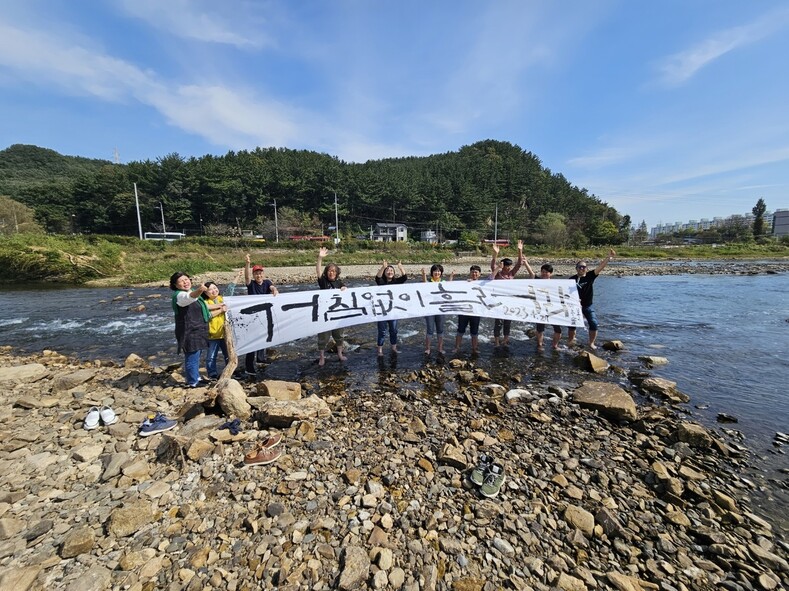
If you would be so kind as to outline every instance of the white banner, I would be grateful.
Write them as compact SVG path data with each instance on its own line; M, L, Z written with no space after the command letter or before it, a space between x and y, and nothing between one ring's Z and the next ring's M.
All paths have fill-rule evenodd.
M468 315L537 323L584 327L576 283L568 280L483 280L474 282L458 281L435 283L418 282L395 285L348 288L344 290L313 290L272 295L238 296L223 298L228 307L226 326L232 331L237 355L275 346L330 330L379 321L439 315Z

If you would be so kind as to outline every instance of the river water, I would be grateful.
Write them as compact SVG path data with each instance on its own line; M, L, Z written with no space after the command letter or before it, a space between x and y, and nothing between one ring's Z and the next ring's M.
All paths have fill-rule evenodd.
M652 369L654 375L676 381L679 389L692 398L683 408L692 419L715 429L734 429L742 434L743 442L753 453L750 472L742 475L758 483L754 502L773 515L786 515L789 505L789 463L784 449L774 444L775 432L789 432L789 274L763 275L692 275L615 277L603 275L595 282L595 305L601 324L598 342L616 338L624 342L626 350L609 359L619 365L637 367L639 355L667 356L670 364ZM0 290L0 343L26 353L50 349L80 358L122 361L130 353L153 358L153 364L177 363L169 289L126 289L35 287ZM376 361L374 324L348 328L349 361L341 366L330 355L324 368L317 367L315 337L279 346L272 362L261 373L261 378L297 380L308 376L351 392L382 381L393 372L408 372L447 360L435 358L426 359L423 353L424 326L421 319L400 321L401 355ZM496 351L492 345L492 321L483 321L480 331L481 352L475 363L504 385L513 371L521 372L525 381L560 381L563 369L572 366L573 353L538 353L525 331L531 326L514 323L509 352ZM455 319L448 317L446 350L452 351ZM720 425L715 421L719 412L737 417L737 424ZM282 291L312 289L312 285L279 287ZM129 310L142 303L146 308L142 313ZM579 341L585 342L586 330L579 330ZM351 288L364 283L349 281ZM468 336L463 343L468 352Z

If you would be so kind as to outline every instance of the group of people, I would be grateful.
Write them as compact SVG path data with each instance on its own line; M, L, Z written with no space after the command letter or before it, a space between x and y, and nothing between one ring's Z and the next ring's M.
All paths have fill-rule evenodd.
M227 308L216 284L212 280L194 287L188 274L177 272L170 278L178 350L185 352L184 373L188 387L198 387L203 381L200 376L199 368L202 351L206 350L206 372L209 380L218 379L217 359L220 351L227 365L228 352L225 340L225 314ZM593 285L595 280L617 253L611 248L608 257L602 259L595 269L589 271L586 261L578 261L575 266L576 274L569 278L576 282L583 315L589 326L589 349L596 349L598 323L593 304ZM523 253L523 242L519 240L517 262L507 257L498 260L500 248L494 243L488 278L494 280L512 280L523 266L531 280L537 277ZM248 295L279 295L272 281L265 277L265 268L260 265L251 265L251 256L247 254L243 272ZM319 290L345 290L346 286L340 278L341 268L334 263L322 264L329 251L324 246L319 249L315 271ZM470 333L472 354L478 354L480 316L459 315L457 321L455 352L460 352L463 337L467 329ZM444 354L444 315L426 316L425 354L430 354L433 337L435 334L438 353ZM398 320L391 319L377 322L377 355L382 356L387 333L392 353L398 353ZM319 366L325 365L325 356L330 340L334 340L339 361L344 361L344 329L334 329L318 334ZM408 278L400 261L395 266L384 260L375 277L375 283L380 286L405 283ZM494 346L508 346L512 320L494 319ZM245 370L248 376L255 376L257 364L268 361L264 350L247 353L245 360ZM444 282L444 267L440 264L433 264L428 272L422 268L423 282ZM552 349L559 350L562 331L561 326L553 325ZM482 269L477 265L471 265L467 281L473 282L482 279ZM552 264L546 263L540 267L539 279L551 279L554 271ZM545 324L535 324L537 348L542 350ZM576 329L570 326L566 343L575 345ZM455 279L452 271L449 280Z
M611 248L608 256L602 260L594 270L588 270L587 261L577 261L575 268L577 273L569 278L576 282L583 315L589 325L589 349L596 349L596 341L598 324L593 305L593 285L595 280L617 253ZM494 244L488 279L495 280L513 280L521 267L525 268L529 279L551 279L554 271L553 266L549 263L542 264L538 278L523 253L523 243L520 239L517 244L518 254L517 262L507 257L497 261L500 250L499 246ZM481 318L477 316L458 315L455 341L455 354L460 351L463 336L468 328L470 333L472 354L478 354L479 330ZM432 337L435 332L439 354L443 354L444 315L426 317L426 330L425 353L430 355ZM494 347L508 346L512 321L505 319L495 319L493 329ZM432 282L443 281L444 266L435 263L431 268L429 277L422 269L423 281ZM562 327L558 325L553 325L552 349L558 350L560 346ZM545 325L539 323L535 325L537 348L543 349ZM473 282L482 279L482 269L477 265L471 265L467 281ZM568 346L575 346L576 327L568 327ZM382 343L379 329L379 356ZM450 275L450 280L454 279L454 272Z

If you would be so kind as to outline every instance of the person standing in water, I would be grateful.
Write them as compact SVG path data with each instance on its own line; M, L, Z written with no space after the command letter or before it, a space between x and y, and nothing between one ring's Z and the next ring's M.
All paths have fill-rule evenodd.
M250 274L251 258L248 253L245 260L244 275L248 295L269 295L278 296L278 290L271 280L265 278L265 270L263 266L259 265L252 266ZM264 363L267 359L266 349L262 349L248 353L245 357L245 370L248 377L253 377L257 375L256 368L256 363Z
M444 323L444 319L443 315L432 315L425 317L426 327L425 354L429 355L431 351L432 334L437 334L437 345L439 355L444 355L443 343ZM433 264L430 269L430 278L423 267L422 271L422 277L424 282L443 282L444 267L440 264ZM454 278L454 271L450 278Z
M495 244L492 246L494 253L490 264L491 272L490 278L494 280L512 280L524 263L530 278L534 278L534 273L523 254L523 241L519 240L517 244L518 250L518 259L514 266L511 258L503 258L500 263L501 267L497 269L497 256L500 250L499 246ZM494 346L499 347L501 337L501 344L508 346L512 320L498 319L494 319Z
M576 274L569 278L575 281L577 285L583 316L587 320L589 331L589 348L593 350L597 348L595 342L597 335L599 326L595 312L593 308L593 285L595 280L613 258L616 254L612 247L607 258L603 258L597 267L591 271L587 271L587 262L582 260L576 263ZM575 345L576 328L571 326L568 330L568 345Z
M321 247L318 254L316 270L318 284L320 289L338 289L343 291L347 288L340 279L341 270L339 266L333 263L329 263L322 269L323 260L329 252L325 247ZM319 362L319 366L325 365L325 351L328 345L329 337L333 338L337 349L338 358L341 362L347 359L343 354L344 342L344 333L342 329L332 329L334 330L318 333Z
M388 327L389 337L392 353L398 353L397 345L398 343L398 321L395 319L391 320L385 320L377 322L377 354L379 357L383 356L383 347ZM407 276L399 260L397 264L400 275L395 278L395 271L394 267L384 260L375 277L376 284L380 286L398 284L402 284L406 282Z
M545 324L537 323L535 325L537 345L537 349L539 350L543 349L544 339ZM559 351L559 343L561 338L562 330L561 325L553 325L552 349L555 351ZM551 279L554 269L552 265L548 263L546 263L541 266L539 279Z
M471 355L477 355L478 351L478 339L479 327L481 319L480 316L458 315L457 326L455 341L455 348L454 352L457 356L460 350L462 339L467 327L469 328L471 343ZM478 281L481 276L481 268L477 265L470 266L468 282Z

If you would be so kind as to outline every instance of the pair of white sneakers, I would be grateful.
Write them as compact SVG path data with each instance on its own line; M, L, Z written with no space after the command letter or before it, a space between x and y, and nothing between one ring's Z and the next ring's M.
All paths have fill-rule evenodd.
M84 420L83 427L86 430L92 430L97 428L101 422L106 426L112 425L118 421L118 417L112 408L106 405L100 408L96 407L92 407L88 412Z

